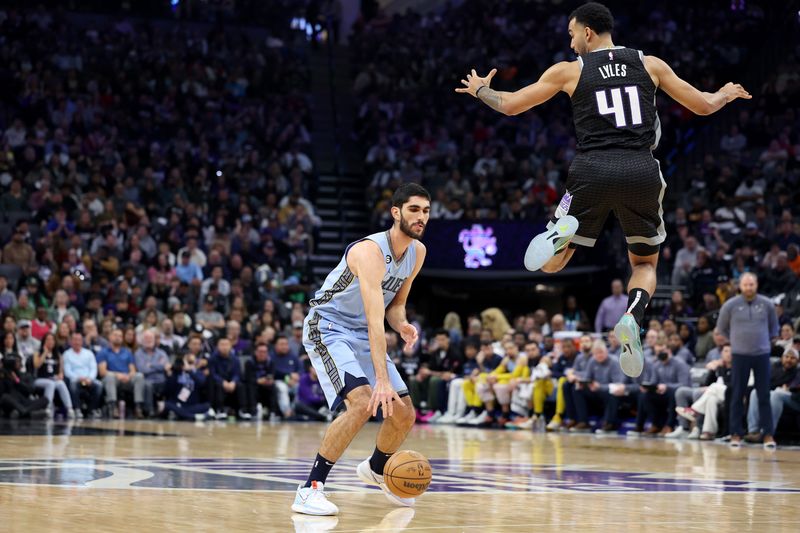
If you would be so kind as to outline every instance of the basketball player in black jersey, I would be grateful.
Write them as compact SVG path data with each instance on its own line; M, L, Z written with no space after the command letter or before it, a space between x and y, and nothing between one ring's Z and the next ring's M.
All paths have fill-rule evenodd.
M525 256L525 267L532 271L557 272L564 268L572 256L576 245L593 247L609 213L614 212L625 233L632 273L628 286L629 301L627 312L615 327L615 332L622 345L620 361L624 373L634 378L642 373L644 361L640 335L645 309L656 286L656 269L660 246L665 239L662 202L666 186L657 161L651 153L660 139L660 125L655 106L655 92L659 87L675 100L696 114L709 116L736 98L752 98L739 84L728 83L714 93L702 92L677 76L664 61L636 50L614 45L612 40L613 16L603 4L591 2L576 9L569 17L570 46L578 55L577 61L557 63L545 71L537 82L514 92L496 91L489 86L497 69L480 78L473 69L455 92L470 94L497 111L509 115L516 115L545 102L561 91L571 96L578 151L569 169L565 193L546 231L532 239Z

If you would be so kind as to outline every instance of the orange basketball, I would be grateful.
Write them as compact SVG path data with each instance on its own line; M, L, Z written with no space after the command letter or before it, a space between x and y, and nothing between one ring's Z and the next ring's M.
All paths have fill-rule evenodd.
M432 477L432 470L429 461L420 453L409 450L403 450L397 452L390 457L384 468L384 481L392 493L399 497L406 498L416 497L424 493L430 485Z

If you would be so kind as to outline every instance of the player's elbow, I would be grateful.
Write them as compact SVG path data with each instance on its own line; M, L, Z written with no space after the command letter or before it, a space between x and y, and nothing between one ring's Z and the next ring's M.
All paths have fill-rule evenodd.
M691 110L696 114L702 116L706 116L710 115L716 111L716 110L712 103L707 100L703 100L699 105L695 106L695 109Z
M501 111L504 115L509 116L515 116L525 111L525 109L523 106L517 105L512 102L503 102L503 107L502 105Z
M520 113L524 110L517 100L515 93L504 93L498 103L496 110L507 116L514 116Z

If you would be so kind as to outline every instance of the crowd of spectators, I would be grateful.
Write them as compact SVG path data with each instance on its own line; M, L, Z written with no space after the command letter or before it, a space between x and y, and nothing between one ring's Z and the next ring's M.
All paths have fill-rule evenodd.
M3 323L2 411L18 417L42 410L51 416L62 409L65 416L123 416L121 401L129 400L125 410L137 417L160 415L170 406L202 405L191 414L251 416L257 409L261 385L285 391L287 381L304 382L295 333L313 282L309 258L320 221L314 211L314 166L310 156L309 70L304 46L295 46L291 33L258 35L206 24L160 25L152 21L86 18L57 9L0 10L0 50L3 85L0 91L0 305ZM278 368L266 381L263 345ZM291 364L280 363L291 352Z
M647 335L651 371L658 372L654 390L626 379L607 361L619 351L615 340L581 339L579 358L569 341L550 341L542 310L532 314L541 331L515 327L506 337L492 336L468 319L470 343L458 345L460 364L441 364L443 351L453 351L441 332L417 362L398 356L412 381L417 404L432 422L530 426L540 421L545 397L551 394L556 405L550 428L558 428L566 414L573 431L587 431L587 406L604 415L598 431L617 429L621 403L636 413L633 434L642 433L649 418L648 433L682 436L691 429L672 404L680 387L680 408L688 408L711 385L728 379L729 360L714 334L720 306L734 294L744 271L759 275L761 292L774 300L784 330L772 355L785 358L787 370L797 364L789 348L800 317L800 232L797 185L800 180L800 133L797 62L800 49L789 47L783 64L765 68L765 57L758 53L765 29L775 19L768 2L731 3L730 9L673 2L616 10L615 41L663 58L683 77L702 89L713 91L730 79L749 84L756 98L716 119L717 124L731 123L716 138L711 127L699 163L669 180L675 205L665 211L668 240L662 247L658 283L675 287L670 301L653 300L649 312L653 320ZM552 63L573 58L566 33L568 11L539 3L491 4L469 1L426 15L378 16L365 24L353 46L354 90L361 100L356 132L365 147L369 204L376 227L386 223L387 192L400 182L420 181L433 192L431 218L449 220L529 220L538 224L550 217L563 190L575 143L568 98L560 97L517 117L505 117L452 90L467 71L498 69L492 85L510 91L531 83ZM614 281L611 294L596 310L593 329L572 295L566 299L551 328L606 334L624 311L627 302L622 282ZM695 157L684 138L691 129L703 124L666 97L658 96L663 136L657 157L669 157L677 147ZM706 438L725 430L713 425L715 415L700 419L692 436ZM625 259L618 228L607 233L608 252ZM713 386L698 408L711 412L725 397ZM718 24L730 29L729 34L693 30ZM765 77L748 76L747 65L769 72Z
M354 92L358 98L357 134L365 149L366 181L370 182L368 201L376 228L386 222L388 192L398 183L413 180L427 186L433 195L431 218L450 220L488 219L546 221L558 203L576 146L568 98L561 96L516 117L506 117L453 90L472 67L482 73L498 68L493 84L499 89L514 90L533 82L551 63L574 58L566 32L568 9L543 3L492 3L467 1L439 12L377 17L366 24L353 42ZM747 268L776 241L781 249L799 240L796 213L800 130L798 111L797 49L787 48L787 60L765 79L748 80L747 65L761 66L765 60L758 52L771 19L771 4L755 1L725 9L716 4L662 2L616 10L615 43L641 49L666 60L680 76L704 90L715 91L729 80L758 83L748 88L756 95L752 101L737 105L729 132L716 141L698 166L668 178L670 195L678 202L666 211L670 239L662 259L662 280L689 285L697 257L675 257L691 234L706 249L718 275L744 261ZM688 145L680 144L690 130L710 123L708 118L697 118L660 93L658 103L663 135L657 157L665 158L677 147L690 152ZM621 256L615 242L622 239L616 231L606 236L609 253ZM710 270L694 282L717 281ZM728 31L696 31L702 27L726 27ZM779 250L773 248L768 267L773 267ZM719 125L727 118L713 117Z
M645 370L635 380L624 375L619 366L620 345L613 333L598 322L598 332L583 332L579 322L569 317L586 314L574 305L570 313L549 314L542 309L512 317L510 323L503 312L495 307L465 318L466 330L462 330L461 318L453 312L446 317L443 326L422 341L424 346L417 354L404 353L394 332L386 333L389 352L409 386L418 414L418 421L424 423L604 434L624 433L629 438L647 437L686 438L708 441L728 437L732 354L727 338L712 327L710 315L703 315L695 327L677 319L667 310L649 320L644 342ZM800 425L800 375L798 371L800 336L795 334L796 325L784 320L779 339L773 341L770 402L775 428L761 429L755 390L748 394L748 441L758 442L783 424L783 438L794 439ZM614 324L626 309L611 306L622 286L617 279L612 283L612 294L601 305ZM680 293L676 293L672 309L682 306Z
M4 330L0 409L11 416L144 416L332 419L301 343L302 322L313 283L308 259L320 221L314 213L307 62L289 38L254 38L221 30L171 29L119 20L99 28L64 21L60 12L35 10L0 12L0 46L6 83L0 91L0 122L3 148L0 159L0 307ZM450 313L439 330L409 312L424 341L414 353L405 353L395 332L387 332L388 352L406 378L422 422L576 431L618 432L627 413L633 422L628 435L712 438L726 433L724 384L729 377L729 349L714 331L720 306L733 295L742 272L758 273L762 292L774 299L782 329L774 348L775 405L795 406L800 295L797 215L798 141L796 61L788 59L761 88L766 97L740 112L718 145L688 177L688 203L666 213L670 239L664 246L659 281L679 286L668 303L653 301L646 338L647 369L637 381L620 375L616 358L620 346L608 331L625 308L624 286L618 280L594 314L572 295L552 317L543 309L509 319L497 308L467 318ZM563 98L516 119L500 116L472 101L430 87L450 87L463 71L491 57L500 86L520 87L554 60L566 59L565 14L531 3L493 5L488 13L473 1L438 16L409 15L369 21L351 43L358 71L354 91L363 101L357 122L372 182L367 194L380 225L388 223L384 193L402 181L419 180L434 192L433 218L543 219L556 203L574 147L568 104ZM632 44L670 60L682 75L710 89L724 81L705 74L711 63L723 74L746 59L746 44L760 20L758 9L732 15L738 22L710 48L669 46L677 32L719 17L701 7L689 11L654 9L646 27L632 25L639 14L622 15ZM679 130L687 119L677 107L661 108L664 130Z

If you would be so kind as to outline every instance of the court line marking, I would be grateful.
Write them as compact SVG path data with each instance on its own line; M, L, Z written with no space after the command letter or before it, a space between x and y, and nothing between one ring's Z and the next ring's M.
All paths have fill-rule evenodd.
M539 526L561 527L566 526L576 526L582 529L595 529L610 526L682 526L687 527L710 526L719 526L717 521L704 522L695 520L693 521L668 521L658 522L650 521L636 522L632 521L616 522L593 522L587 525L585 521L577 521L565 522L561 521L549 522L539 522L507 524L481 524L459 525L427 526L405 526L402 531L419 530L450 530L457 529L462 531L466 530L479 529L486 531L495 531L511 529L529 528ZM798 522L758 521L751 521L729 521L725 522L733 526L778 525L796 526ZM382 527L378 525L367 530L372 531L397 531L397 526ZM357 529L335 529L340 533L348 533L363 532L364 528Z
M776 494L797 494L799 490L786 487L772 487L768 485L779 481L676 478L673 483L691 482L699 488L711 488L712 490L660 491L655 490L639 491L633 488L623 490L591 484L596 490L581 490L573 487L567 488L552 485L553 480L542 478L540 482L546 486L531 486L537 479L524 483L512 483L505 481L503 485L521 490L464 490L445 492L433 492L429 494L520 494L524 493L535 494L557 493L574 494L600 493L607 494L722 494L745 493ZM195 462L191 466L171 463L160 463L159 460L171 461L171 458L146 458L135 459L80 457L59 459L4 459L0 462L18 461L23 464L7 467L0 467L0 470L23 470L32 469L93 467L101 471L110 466L151 467L219 475L288 484L293 480L266 474L219 470L199 467ZM293 490L245 489L214 489L171 487L138 487L129 486L120 488L158 490L199 490L247 492L293 493ZM340 493L375 493L378 489L365 486L358 487L332 482L326 485ZM626 479L625 482L647 484L647 478L659 478L661 474L650 472L621 472L606 470L600 472L640 475L640 479ZM86 485L29 484L24 483L0 482L0 485L33 486L58 486L91 488L91 481ZM288 465L306 462L298 457L277 459L260 459L262 463L277 462ZM464 478L440 474L435 477L435 481L462 483ZM742 483L734 488L741 490L714 490L714 485L726 482ZM230 461L224 458L174 458L178 461L190 462L194 459L213 464L215 460ZM497 484L495 480L476 480L471 483ZM522 469L538 466L515 463ZM352 459L340 462L343 467L347 462L358 463ZM108 461L108 465L96 465L97 461ZM678 474L663 474L668 478L678 476ZM481 460L470 460L480 464ZM491 465L492 461L481 464Z
M748 490L734 491L645 491L638 492L613 490L591 491L578 490L562 491L525 491L510 491L495 490L476 492L464 491L454 492L426 492L426 497L480 495L492 494L528 496L535 494L591 495L596 496L601 494L634 496L644 496L656 494L665 495L673 494L678 495L701 495L716 496L723 495L727 496L734 495L797 495L798 491L790 492L783 490L757 491ZM242 489L188 488L180 487L160 487L123 486L114 488L114 490L176 491L187 492L210 492L223 493L227 492L261 494L295 494L296 490ZM56 484L0 482L0 487L44 487L59 488L71 490L77 489L98 490L98 488L85 485L72 485ZM361 488L352 488L348 490L332 491L334 495L355 494L379 494L379 489Z

